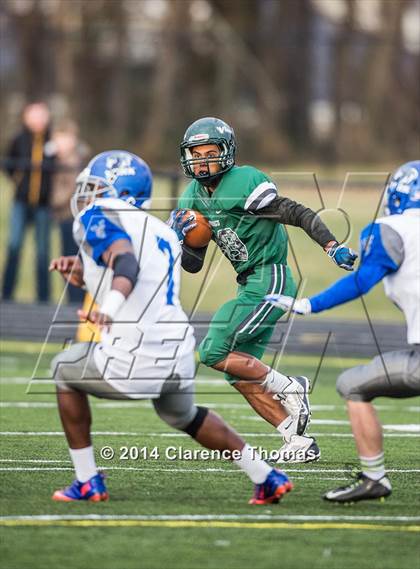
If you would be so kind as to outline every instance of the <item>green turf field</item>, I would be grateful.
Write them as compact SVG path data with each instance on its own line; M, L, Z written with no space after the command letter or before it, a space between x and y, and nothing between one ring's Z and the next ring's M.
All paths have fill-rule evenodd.
M343 405L334 388L335 377L342 367L356 362L329 358L324 361L312 398L314 408L312 432L317 435L323 453L322 460L315 464L290 466L287 470L295 484L295 490L278 505L258 507L246 505L252 491L249 480L229 463L218 461L170 459L166 454L199 447L188 438L173 431L156 417L149 402L130 403L93 400L94 439L99 465L107 472L111 500L106 503L65 504L52 502L50 496L53 490L69 483L72 478L71 465L55 407L51 385L28 386L39 346L27 344L4 343L2 347L1 422L1 519L3 568L12 569L30 569L60 567L83 569L90 567L105 569L218 568L234 569L269 568L295 569L305 567L328 569L416 569L420 566L419 549L420 518L418 493L420 472L418 400L377 400L380 417L384 423L386 456L394 493L388 501L341 507L323 503L320 498L322 492L346 481L356 461L352 440ZM251 444L270 450L279 448L279 438L217 374L200 368L197 383L198 401L215 409L246 437ZM287 356L283 369L313 375L318 360L307 356ZM122 446L140 450L140 459L121 460ZM99 451L105 445L115 450L115 459L107 461L100 458ZM41 369L37 375L47 377L47 369Z

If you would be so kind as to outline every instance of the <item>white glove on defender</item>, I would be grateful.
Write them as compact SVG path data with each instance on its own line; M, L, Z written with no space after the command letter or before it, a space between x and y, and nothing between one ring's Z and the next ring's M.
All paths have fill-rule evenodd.
M277 307L287 311L291 310L291 311L301 315L306 315L311 313L311 304L309 298L296 299L290 296L279 294L274 294L270 295L266 295L264 299L272 304Z

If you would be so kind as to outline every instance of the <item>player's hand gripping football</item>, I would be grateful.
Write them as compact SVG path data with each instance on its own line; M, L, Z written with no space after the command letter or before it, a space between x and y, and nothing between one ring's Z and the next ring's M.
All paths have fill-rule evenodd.
M337 242L336 242L326 248L327 255L333 260L336 265L345 270L350 271L354 271L354 264L357 258L358 258L358 254L353 250L343 245L341 245Z
M187 233L197 226L196 218L193 212L189 211L190 215L186 216L187 210L183 209L174 209L171 213L167 223L176 233L179 240L182 243Z
M83 273L83 265L79 256L75 255L76 256L61 256L52 260L49 267L49 271L58 271L66 281L75 286L80 288L84 286Z
M275 307L280 308L285 311L291 311L298 314L302 315L311 314L311 304L309 298L296 299L290 296L279 294L273 294L271 295L267 295L263 298L267 301L274 305Z

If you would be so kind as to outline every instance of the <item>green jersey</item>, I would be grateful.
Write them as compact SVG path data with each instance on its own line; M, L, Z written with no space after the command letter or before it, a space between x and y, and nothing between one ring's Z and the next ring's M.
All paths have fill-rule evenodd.
M182 209L191 209L199 211L207 218L212 228L214 240L231 263L238 274L257 265L287 263L287 234L283 225L272 219L261 217L256 214L270 203L277 195L276 186L269 177L257 169L250 166L235 166L223 175L216 189L211 193L197 181L193 180L179 199L178 207Z

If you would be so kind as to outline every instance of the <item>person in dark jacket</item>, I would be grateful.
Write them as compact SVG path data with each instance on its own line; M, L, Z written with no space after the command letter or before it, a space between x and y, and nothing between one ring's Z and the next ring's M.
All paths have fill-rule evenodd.
M53 180L53 189L51 197L51 206L52 214L59 227L61 239L61 251L63 256L77 255L78 247L73 237L73 217L70 206L70 202L76 187L76 177L88 157L89 149L87 145L79 139L79 130L77 124L69 118L54 126L51 137L51 147L55 157L55 172ZM80 288L76 287L69 283L67 287L68 299L70 303L82 304L84 297L84 291Z
M53 157L46 154L46 145L49 139L50 112L47 105L43 102L35 102L27 105L23 112L23 129L17 135L12 142L5 161L5 169L12 178L15 184L15 194L10 219L7 258L3 278L2 297L6 300L11 299L15 288L21 251L25 233L29 223L33 223L35 227L36 261L37 275L37 297L39 301L48 301L50 294L49 274L48 269L50 242L50 221L49 204L52 186Z

